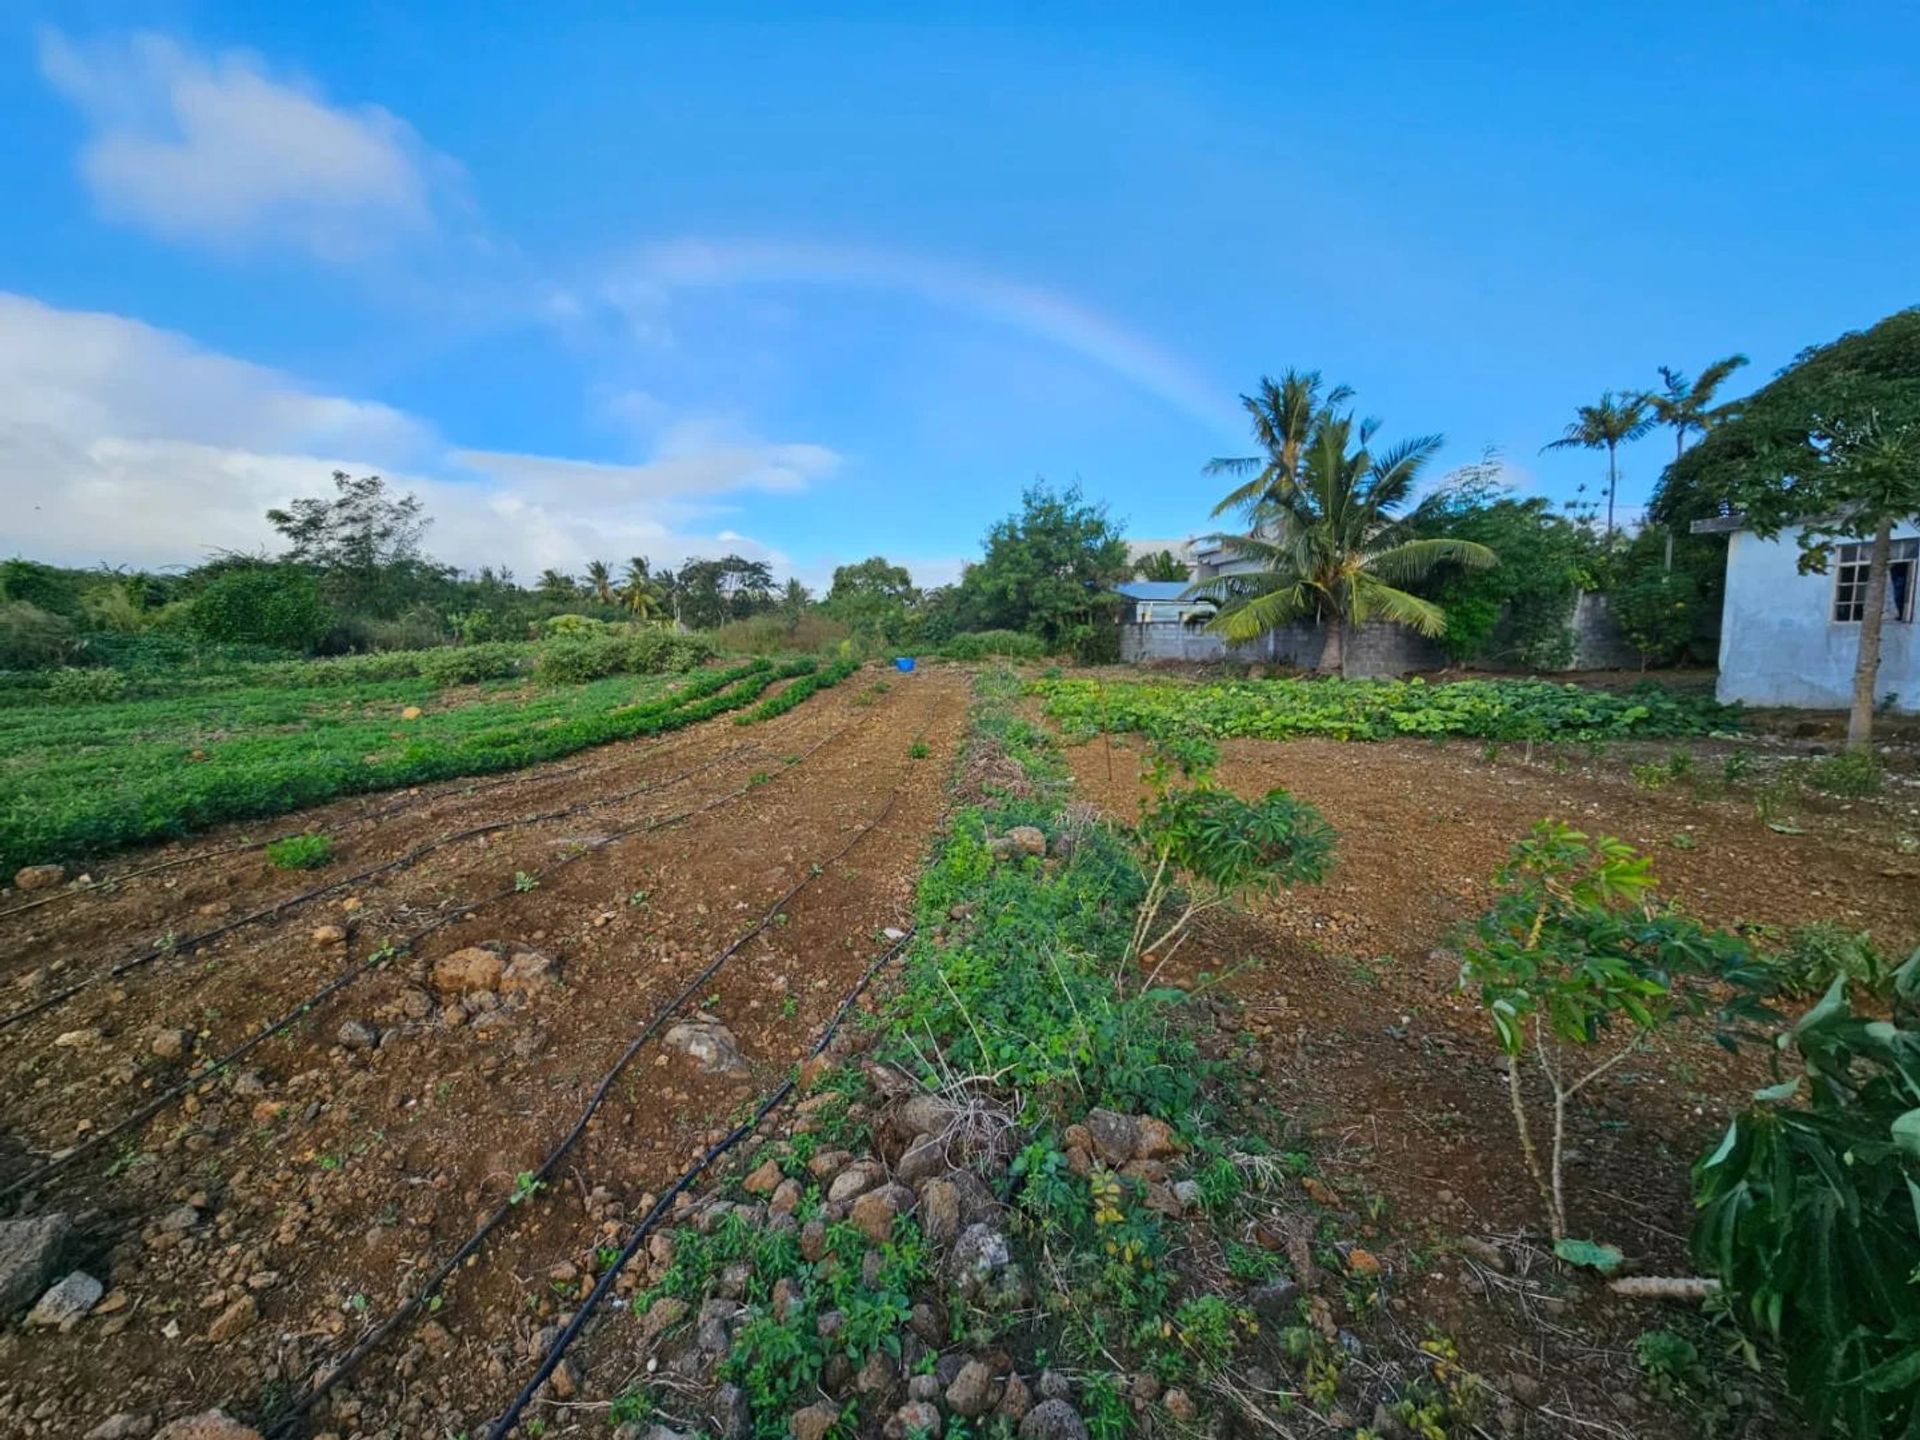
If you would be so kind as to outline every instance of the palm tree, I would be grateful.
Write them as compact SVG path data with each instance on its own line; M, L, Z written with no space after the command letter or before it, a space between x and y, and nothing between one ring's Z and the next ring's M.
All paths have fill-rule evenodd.
M1604 392L1598 404L1578 406L1576 421L1567 426L1562 437L1542 447L1542 451L1563 448L1606 449L1608 456L1608 489L1606 534L1610 540L1615 530L1614 514L1617 485L1617 449L1618 445L1642 438L1656 422L1648 413L1646 396L1636 394L1618 395L1609 390Z
M1705 369L1696 380L1689 381L1683 372L1667 366L1657 367L1665 390L1648 392L1643 397L1656 423L1671 427L1676 435L1676 460L1684 453L1688 432L1704 433L1730 414L1734 407L1730 405L1715 407L1712 402L1718 389L1735 370L1750 363L1744 354L1734 354L1716 362Z
M542 571L536 586L537 591L547 598L558 601L570 600L578 597L578 589L573 578L554 568L549 568Z
M1191 567L1179 559L1168 548L1140 556L1133 564L1133 573L1136 578L1146 581L1183 582L1190 578Z
M611 570L605 562L596 559L588 561L585 584L587 589L595 600L604 605L611 605L616 601Z
M644 621L653 617L660 608L661 598L660 591L651 574L649 561L644 557L637 556L631 558L625 568L619 598L636 620Z
M1318 425L1354 395L1351 387L1339 384L1322 394L1320 372L1288 369L1279 382L1263 375L1256 393L1239 397L1253 421L1253 432L1263 451L1259 456L1216 458L1203 469L1206 475L1251 475L1213 508L1214 517L1233 512L1247 512L1297 481L1303 454Z
M1258 570L1225 575L1194 587L1190 593L1220 606L1209 627L1233 642L1249 640L1294 621L1316 615L1326 627L1320 669L1345 671L1345 630L1375 617L1404 624L1429 637L1444 633L1447 617L1435 603L1402 590L1447 560L1481 568L1495 563L1493 552L1477 543L1441 538L1411 538L1395 514L1409 499L1421 471L1443 442L1438 435L1415 438L1375 454L1368 447L1375 425L1322 407L1307 420L1304 433L1284 437L1293 447L1285 460L1280 445L1269 445L1271 484L1250 505L1239 490L1224 504L1245 509L1253 534L1216 537L1237 556L1258 562ZM1264 398L1247 403L1263 446L1269 442L1262 423L1272 416Z

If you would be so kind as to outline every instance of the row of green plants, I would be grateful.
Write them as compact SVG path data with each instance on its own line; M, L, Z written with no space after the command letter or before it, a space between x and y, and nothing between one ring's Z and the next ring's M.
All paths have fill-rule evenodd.
M399 682L344 698L317 699L311 691L242 692L242 697L131 703L82 711L69 708L9 712L0 719L0 773L8 782L0 816L0 868L97 856L128 845L178 837L219 823L281 814L347 795L517 769L617 740L664 733L752 704L777 682L812 674L819 662L805 657L776 665L764 657L696 674L663 695L657 678L620 676L518 696L486 698L404 719L405 700L433 702L432 687L423 681Z
M801 676L776 693L737 715L734 722L739 725L749 725L772 719L797 707L818 691L836 686L861 668L861 660L845 656L823 668Z
M1920 1433L1920 949L1896 966L1867 936L1832 925L1803 926L1769 949L1772 936L1713 931L1659 898L1649 859L1622 842L1544 820L1517 846L1498 876L1499 896L1463 941L1462 987L1478 993L1504 1054L1519 1157L1536 1184L1557 1252L1573 1263L1614 1270L1624 1258L1613 1244L1572 1235L1564 1167L1569 1109L1584 1091L1680 1022L1702 1020L1728 1045L1751 1040L1767 1047L1774 1074L1691 1173L1698 1215L1691 1243L1697 1265L1721 1287L1714 1304L1757 1340L1771 1341L1783 1358L1786 1382L1820 1433L1857 1439ZM1775 1003L1824 987L1824 997L1797 1022L1782 1030ZM1548 1098L1544 1117L1536 1115L1524 1082L1529 1074Z
M1200 684L1041 678L1030 687L1046 701L1047 712L1068 734L1089 735L1105 731L1273 739L1318 736L1346 740L1377 740L1403 736L1458 736L1501 741L1597 741L1629 738L1702 736L1737 729L1741 722L1739 707L1722 705L1710 697L1646 684L1623 694L1537 680L1471 680L1434 684L1419 680L1345 680L1332 677Z

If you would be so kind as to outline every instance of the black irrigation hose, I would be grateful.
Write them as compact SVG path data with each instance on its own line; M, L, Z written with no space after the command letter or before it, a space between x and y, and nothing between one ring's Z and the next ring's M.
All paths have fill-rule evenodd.
M764 1097L753 1114L711 1147L665 1191L637 1225L617 1257L596 1280L596 1284L558 1337L554 1340L536 1371L500 1418L487 1431L487 1440L505 1440L519 1421L520 1416L561 1363L567 1351L634 1255L666 1214L675 1199L717 1160L750 1134L796 1089L796 1077L792 1074ZM881 968L903 950L915 933L911 930L875 959L841 1003L809 1053L808 1059L822 1054L846 1016Z
M542 823L618 803L677 780L680 776L572 807L475 826L426 843L394 859L290 897L195 935L156 946L72 983L0 1017L0 1031L44 1013L97 984L141 968L166 955L196 947L261 921L276 919L294 909L361 882L407 866L441 848L500 830ZM696 704L709 702L725 690L692 701ZM746 683L759 679L762 671L741 677Z
M368 960L343 972L313 995L226 1054L212 1060L135 1112L0 1188L1 1203L119 1135L151 1118L183 1095L249 1053L261 1043L290 1027L314 1008L385 961L389 954L402 952L440 928L488 904L521 892L517 883L446 913L392 946L375 952ZM558 860L541 873L543 878L576 860L636 834L653 832L710 812L749 793L756 785L752 781L701 805L663 818L657 817L603 837ZM658 782L661 787L757 747L747 746L731 750L668 781ZM865 723L862 719L825 737L801 755L804 761L830 742Z
M614 1085L646 1043L748 942L768 928L789 903L884 822L899 797L897 789L876 815L829 857L817 863L750 926L726 945L712 960L654 1013L601 1078L574 1124L536 1169L516 1183L516 1193L498 1205L459 1248L446 1258L405 1303L357 1344L295 1403L275 1429L282 1434L341 1380L347 1377L388 1337L422 1309L445 1282L513 1212L523 1194L542 1185L584 1134Z

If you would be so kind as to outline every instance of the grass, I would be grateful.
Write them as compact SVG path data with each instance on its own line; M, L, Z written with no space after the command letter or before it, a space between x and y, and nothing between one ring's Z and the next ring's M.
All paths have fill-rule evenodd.
M756 660L688 676L676 685L665 677L617 676L585 684L538 689L496 683L447 706L434 683L415 678L334 689L239 689L217 695L13 709L0 714L0 873L27 864L95 856L128 845L178 837L221 822L273 816L352 794L521 768L615 740L660 733L751 703L779 678L811 674L811 659L779 666ZM402 713L415 705L424 712L410 721Z

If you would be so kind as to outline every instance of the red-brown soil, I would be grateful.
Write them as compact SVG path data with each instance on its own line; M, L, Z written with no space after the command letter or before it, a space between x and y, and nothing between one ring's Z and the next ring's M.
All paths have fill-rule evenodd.
M164 1419L216 1405L261 1424L402 1302L569 1130L601 1075L665 1001L819 863L856 841L687 1003L731 1028L747 1069L712 1077L661 1043L641 1051L549 1188L523 1198L429 1314L403 1328L313 1412L312 1430L344 1435L452 1435L484 1426L532 1369L532 1335L590 1281L597 1251L749 1100L788 1068L910 907L916 870L944 806L943 782L966 721L967 676L938 668L878 685L867 671L769 723L741 728L726 717L658 741L619 744L509 779L347 801L244 832L325 831L338 841L334 864L306 875L274 871L256 850L214 857L0 917L5 1012L174 936L171 953L0 1032L0 1185L104 1127L289 1010L351 964L482 897L496 897L360 979L140 1129L77 1159L15 1201L14 1213L72 1212L79 1232L70 1260L108 1285L109 1303L69 1334L12 1330L0 1339L0 1434L73 1437L120 1411ZM560 981L477 1023L451 1023L429 980L435 959L486 942L553 958ZM467 827L601 801L610 803L444 846L412 864L201 945L192 936ZM95 869L95 881L237 843L239 827ZM194 1031L188 1058L157 1058L156 1031ZM377 1047L349 1041L349 1021L378 1031ZM346 945L314 942L325 925L347 929Z

